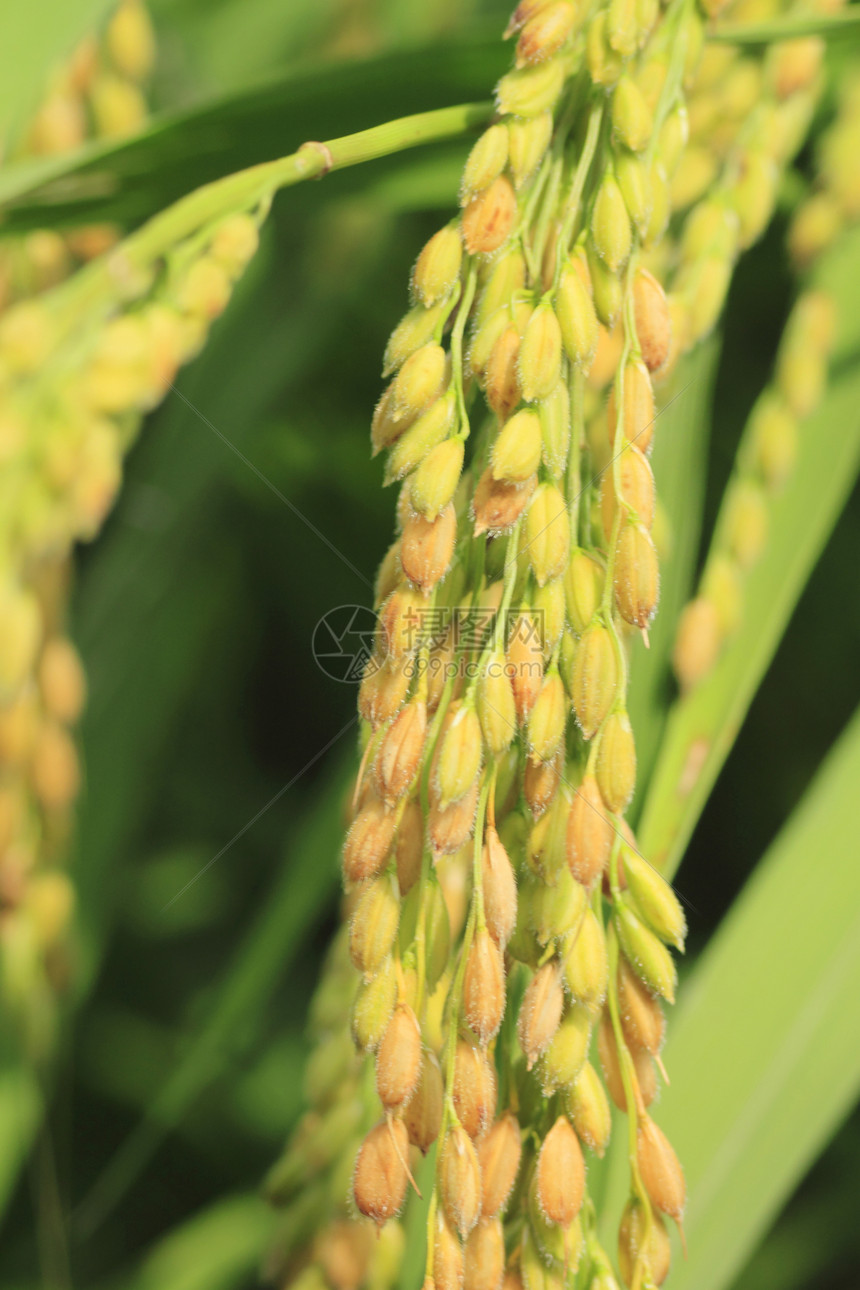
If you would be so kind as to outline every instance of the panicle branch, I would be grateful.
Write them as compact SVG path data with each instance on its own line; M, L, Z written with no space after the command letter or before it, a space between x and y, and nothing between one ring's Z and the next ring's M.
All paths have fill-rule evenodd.
M371 442L387 455L385 483L398 484L397 535L380 571L376 603L382 627L360 691L363 756L343 864L352 923L376 949L373 966L355 952L361 1016L370 993L381 1002L362 1038L395 1085L407 1058L417 1104L367 1106L341 1151L362 1156L400 1120L420 1170L427 1209L426 1288L577 1286L609 1290L618 1283L599 1238L584 1165L589 1151L602 1156L610 1135L610 1100L628 1116L631 1193L619 1227L618 1272L632 1290L662 1284L670 1267L667 1218L681 1225L686 1192L681 1165L651 1113L663 1070L664 1004L674 1002L678 978L670 948L683 950L686 924L678 898L640 851L625 816L636 785L635 739L626 710L627 681L658 605L661 514L649 454L676 364L718 321L737 256L761 235L773 212L781 175L805 136L820 91L820 43L812 37L757 53L704 41L721 4L614 0L584 8L564 0L521 0L505 33L515 41L514 67L496 86L497 116L474 144L464 166L460 211L422 249L412 275L412 305L389 339ZM809 343L809 304L792 325L780 371L796 400L808 392L794 362ZM327 1276L319 1243L281 1245L285 1277ZM380 1222L379 1180L357 1173L344 1216ZM752 469L778 475L785 465L774 433L760 434ZM392 1060L388 1040L407 1015L417 1025L422 1058L405 1045ZM413 736L393 791L390 748L404 749L406 728ZM761 17L761 4L736 0L732 20ZM352 839L369 837L369 864L356 867ZM401 1172L384 1217L408 1202ZM382 1284L371 1254L361 1283ZM385 902L385 937L370 922ZM343 1088L359 1088L364 1078L356 1065ZM284 1158L296 1167L302 1130Z

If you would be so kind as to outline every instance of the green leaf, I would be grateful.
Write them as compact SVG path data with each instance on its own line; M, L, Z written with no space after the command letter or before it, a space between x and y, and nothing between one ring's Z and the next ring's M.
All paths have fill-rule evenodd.
M272 1142L282 1138L304 1106L303 1075L307 1054L303 1002L300 1026L283 1016L283 1034L275 1038L267 1036L265 1045L253 1051L205 1101L189 1108L176 1127L185 1142L204 1152L211 1148L213 1123L217 1122L220 1142L246 1141L250 1133L271 1149ZM101 1097L126 1107L136 1118L145 1113L153 1093L187 1041L183 1034L130 1009L99 1003L90 1010L82 1025L77 1048L78 1078Z
M154 119L148 130L121 144L94 143L72 155L18 163L0 172L0 204L4 212L4 231L113 220L132 227L201 185L247 167L291 153L310 137L330 140L392 119L486 96L509 59L502 43L471 40L353 62L305 69L239 94L226 96L196 109ZM377 178L395 163L377 162L367 172L369 178ZM349 191L351 181L339 179L338 190ZM351 184L366 182L363 176Z
M860 827L860 715L858 711L802 802L732 908L684 990L663 1058L673 1081L661 1104L659 1120L684 1163L690 1197L685 1222L689 1255L672 1269L673 1290L719 1290L730 1285L789 1195L855 1101L860 1087L860 871L855 845Z
M77 41L101 20L111 7L113 0L33 0L28 4L8 3L0 7L0 50L4 53L0 83L0 140L4 140L37 105L52 67L70 55Z
M636 736L637 776L643 794L657 754L666 718L667 695L671 688L670 657L678 615L689 595L696 564L704 500L712 395L720 349L719 337L713 336L681 365L659 412L652 460L659 497L668 521L670 551L661 568L660 606L651 631L648 650L641 641L636 642L628 704L631 722Z
M43 1105L35 1073L18 1057L9 1057L0 1070L0 1215L5 1209L11 1196L18 1174L29 1154L32 1141L42 1117Z
M348 758L342 755L329 775L308 818L290 839L290 863L285 865L218 987L215 1004L197 1039L149 1104L146 1115L116 1153L81 1206L78 1219L85 1234L99 1225L122 1197L162 1141L203 1091L224 1071L259 1030L262 1014L275 985L286 977L338 885L337 866L331 860L339 851L342 830L340 806L343 796Z
M361 174L367 196L390 213L437 210L450 211L457 203L464 162L464 143L462 139L446 144L440 144L400 158L396 167L388 165L377 178L364 170Z
M130 1290L229 1290L256 1283L259 1264L275 1226L275 1215L259 1197L252 1194L225 1198L170 1231L145 1257L138 1273L122 1283Z
M117 857L124 856L151 791L146 775L129 773L129 768L157 762L171 737L172 714L200 674L210 635L230 608L230 581L212 577L212 493L235 468L236 460L180 398L172 396L157 415L146 422L136 456L131 494L121 498L118 519L91 553L77 592L74 633L91 679L90 698L81 729L88 782L99 789L84 794L79 811L75 871L81 921L83 966L78 989L85 990L98 966L117 895ZM228 313L215 330L204 353L181 378L181 387L196 406L206 405L206 392L226 368L249 375L247 382L234 380L221 391L217 417L237 447L247 449L286 372L277 362L300 337L299 321L286 318L276 301L262 300L254 284L266 275L269 255L265 244Z
M213 566L213 550L233 549L216 502L247 479L257 487L252 504L260 504L260 483L236 451L254 463L265 460L266 414L284 390L294 394L303 373L322 351L341 312L350 301L343 278L321 268L318 282L297 288L286 311L279 295L259 289L273 271L269 243L265 239L226 316L219 321L203 353L178 380L185 399L173 395L144 425L129 481L111 525L90 553L76 592L74 633L90 677L90 698L81 728L88 782L99 789L84 794L79 811L75 871L82 928L82 965L78 986L83 993L98 968L119 895L117 879L142 816L151 802L151 783L137 768L161 762L171 741L176 711L201 684L211 637L235 614L235 588L227 568ZM368 280L368 250L358 243L352 248L350 289L360 295ZM283 448L307 435L302 420L279 436ZM292 497L297 471L292 467L274 476ZM211 417L235 451L223 443L193 408ZM306 246L292 226L288 229L296 247Z
M838 1260L849 1267L856 1252L856 1215L855 1188L846 1184L845 1171L837 1165L832 1177L817 1179L814 1189L806 1189L802 1199L793 1200L780 1217L778 1224L752 1256L738 1279L733 1282L732 1290L804 1290L822 1278L825 1266L831 1269ZM843 1144L839 1150L852 1152L851 1134L839 1134ZM825 1231L827 1235L826 1243L820 1238Z
M687 696L676 701L670 712L663 741L646 797L638 835L645 854L670 877L674 873L717 776L737 736L754 693L773 656L806 581L843 506L860 464L860 364L844 361L860 350L860 325L853 297L860 272L860 232L854 231L822 263L815 280L834 294L840 325L830 388L819 410L802 426L800 450L794 473L782 493L771 502L769 537L763 557L745 580L742 624L709 677Z
M246 88L251 78L281 72L286 63L336 48L347 53L371 40L387 47L415 48L473 22L480 0L435 0L431 6L424 0L374 0L371 8L344 13L340 0L241 0L150 0L150 8L159 30L163 25L168 40L183 51L183 70L191 74L186 79L223 89ZM498 37L503 21L501 11L490 35Z
M286 63L323 47L341 16L337 11L337 0L294 0L287 6L280 0L209 0L203 5L190 0L150 0L149 8L158 31L182 51L181 88L186 89L188 84L217 86L220 91L246 88L252 79L280 72ZM179 79L176 69L168 69L163 75Z
M860 29L860 10L853 7L844 12L828 15L809 15L781 18L769 22L729 24L717 27L708 33L708 40L742 46L761 46L785 40L815 36L830 40L847 37L856 40Z
M91 970L98 964L120 896L129 897L128 867L136 862L133 848L147 811L154 813L152 777L140 770L169 762L177 717L195 691L209 694L212 620L195 611L198 584L217 582L232 609L226 621L233 632L242 615L247 543L224 526L224 507L216 504L228 487L249 485L249 508L271 503L277 540L288 553L304 530L252 471L179 398L171 399L145 429L131 466L129 490L85 569L79 613L83 651L94 688L87 719L86 761L97 792L87 797L78 866ZM181 379L181 390L243 454L303 507L306 479L324 458L329 483L339 486L339 471L361 480L331 427L317 435L300 412L302 379L311 380L320 355L336 344L345 316L357 315L382 248L389 249L385 222L374 220L369 234L334 223L341 236L341 256L315 257L310 283L296 282L285 310L282 293L254 289L277 275L265 241L251 274L199 360ZM188 1116L202 1101L201 1092L256 1054L265 1030L265 1010L273 991L282 987L338 886L342 774L335 759L352 747L353 732L347 729L331 756L333 773L314 787L310 812L290 811L289 850L276 864L259 916L239 930L242 938L203 1002L178 1066L166 1068L154 1043L149 1058L171 1072L162 1085L150 1082L146 1117L121 1148L81 1211L81 1226L92 1227L127 1191L166 1135L189 1118L211 1131L211 1118ZM313 602L311 583L324 570L331 595L339 591L337 558L321 547L324 560L300 559L284 582L300 607ZM264 452L270 433L266 412L285 389L296 422L278 427L277 440L287 463L269 463ZM291 257L303 259L310 244L292 218L277 219ZM262 1119L254 1104L260 1093L245 1082L236 1092L243 1103L230 1123ZM294 1111L298 1084L293 1077L272 1118ZM339 727L326 721L304 755L309 759ZM237 831L275 790L267 787L231 827ZM309 643L312 626L296 607L294 627ZM367 595L347 569L343 576L351 594ZM113 1093L134 1094L130 1082L119 1074ZM227 871L242 860L239 846L220 865ZM224 784L223 795L229 803L236 799L233 784ZM353 449L364 458L365 426ZM234 570L223 556L233 550L240 564ZM304 456L290 457L290 444L302 446ZM226 1080L206 1103L225 1095ZM348 253L349 274L342 272L342 256ZM294 991L295 1013L305 1009Z

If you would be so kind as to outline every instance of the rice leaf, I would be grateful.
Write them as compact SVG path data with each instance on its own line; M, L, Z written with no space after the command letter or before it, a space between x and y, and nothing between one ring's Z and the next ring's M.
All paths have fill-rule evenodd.
M663 1100L659 1120L684 1161L690 1196L685 1225L690 1256L677 1260L671 1277L674 1290L722 1290L730 1285L792 1191L855 1102L860 1088L860 891L860 868L855 861L860 809L856 788L860 774L860 716L858 712L708 947L684 991L663 1058L673 1081Z
M132 227L201 185L257 163L288 155L309 138L330 139L371 127L387 120L484 97L505 64L506 51L495 43L471 40L385 55L358 62L303 68L243 92L226 95L193 109L153 118L144 132L121 143L93 143L71 155L20 162L0 171L0 199L6 232L113 219ZM367 173L373 179L385 172L385 163L374 163Z
M37 105L39 95L53 66L67 57L81 37L101 20L111 7L111 0L33 0L29 4L8 3L0 7L0 50L15 54L4 58L3 74L0 78L0 140L4 140Z
M675 872L712 787L737 736L754 693L773 656L808 577L845 502L860 465L860 363L850 361L860 347L860 328L852 295L860 267L860 234L853 232L823 261L815 279L834 293L840 327L830 386L823 403L802 429L799 456L790 481L770 506L770 530L763 557L745 580L743 617L739 630L722 655L710 676L688 695L672 705L637 835L645 854L670 877Z

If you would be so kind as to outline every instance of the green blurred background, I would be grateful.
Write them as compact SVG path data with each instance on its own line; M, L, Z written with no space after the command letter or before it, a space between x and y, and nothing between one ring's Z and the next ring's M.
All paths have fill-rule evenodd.
M370 601L368 584L390 539L394 494L381 488L382 466L369 460L368 429L385 338L405 306L407 273L418 249L453 202L465 143L436 152L403 183L387 165L364 193L343 176L279 196L258 257L203 354L178 380L180 391L150 418L129 460L123 497L97 543L79 553L73 624L92 687L82 735L87 770L74 869L80 893L79 1007L64 1027L56 1069L45 1089L49 1119L8 1208L0 1246L0 1286L252 1285L271 1223L255 1189L301 1109L305 1016L326 943L336 923L340 805L355 751L354 689L321 673L310 650L314 626L331 607ZM691 957L704 944L860 699L860 598L856 594L860 494L855 490L801 601L690 846L676 884L690 903ZM502 27L508 4L445 0L160 0L152 5L161 43L157 107L195 105L317 59L356 57L474 30L479 37ZM860 1185L860 1117L853 1117L807 1179L737 1285L737 1290L857 1287L860 1237L853 1212ZM713 519L747 410L768 375L792 291L781 217L741 264L728 306L717 385L706 518ZM328 104L329 125L284 114L281 150L369 123L350 101ZM317 526L363 575L361 579L311 531Z

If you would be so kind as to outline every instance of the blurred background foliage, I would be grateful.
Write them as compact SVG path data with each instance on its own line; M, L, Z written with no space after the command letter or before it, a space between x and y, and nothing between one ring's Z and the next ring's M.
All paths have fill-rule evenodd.
M336 917L341 803L355 752L354 689L321 673L309 647L315 624L334 605L368 603L375 566L388 544L395 498L368 452L368 418L379 391L379 355L402 306L411 260L454 198L465 141L405 167L369 166L360 186L341 177L279 196L258 257L201 357L178 380L180 392L151 416L129 461L123 496L97 543L79 553L72 629L90 676L90 700L82 731L88 788L81 802L74 868L80 895L77 1010L65 1027L55 1068L42 1090L48 1117L10 1194L0 1244L0 1286L209 1287L254 1285L271 1220L255 1189L301 1108L306 1009ZM860 598L856 593L860 493L855 489L799 604L692 841L677 883L690 905L691 956L701 948L802 794L860 698ZM163 111L190 110L319 61L391 54L455 35L481 42L504 24L506 0L152 0L161 51L155 105ZM855 1287L860 1250L854 1207L860 1188L860 1121L855 1114L826 1151L735 1285L737 1290ZM780 217L763 242L740 262L724 323L709 454L705 533L709 532L747 412L768 376L792 294ZM332 128L287 106L268 125L284 147L384 119L395 110L382 84L357 106L346 97L324 104ZM400 112L446 103L444 56L439 53L439 99L429 74ZM99 5L76 8L79 35ZM317 538L318 527L360 574ZM809 855L810 878L828 856ZM17 1120L26 1151L27 1114Z

